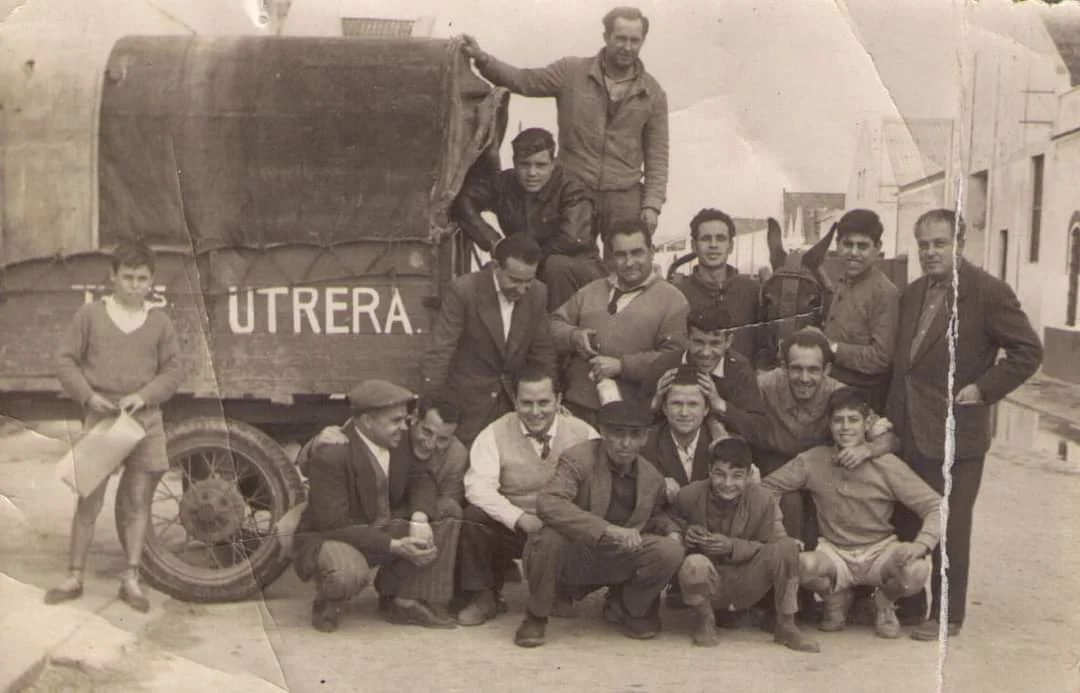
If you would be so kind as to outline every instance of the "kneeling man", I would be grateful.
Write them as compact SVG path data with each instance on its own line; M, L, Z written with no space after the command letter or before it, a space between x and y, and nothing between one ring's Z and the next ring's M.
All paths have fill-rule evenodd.
M373 568L379 567L374 582L381 610L389 622L434 627L454 627L454 621L437 613L420 597L422 578L430 571L451 574L455 546L442 546L427 520L435 514L435 484L424 462L391 454L407 429L407 404L415 398L408 390L379 379L361 382L349 395L353 417L344 430L348 444L321 445L313 449L307 470L309 478L309 500L297 526L291 553L298 576L305 582L314 578L317 592L312 609L312 625L318 630L329 633L337 629L342 605L371 583Z
M776 614L775 641L797 651L820 652L819 644L801 634L795 623L799 582L799 544L785 534L777 502L771 493L750 480L751 450L744 439L730 436L710 444L709 479L693 482L679 491L672 512L674 519L684 525L683 542L688 553L678 573L684 603L697 611L698 622L692 643L701 646L718 645L714 611L741 610L756 604L770 589L774 590Z
M655 637L660 632L659 595L680 567L684 552L677 524L667 515L665 485L662 475L639 454L648 437L652 416L646 404L629 401L605 403L596 414L602 439L584 442L563 452L552 478L539 493L536 512L544 526L526 544L524 561L530 593L526 617L514 636L516 645L530 648L544 644L547 619L554 609L558 584L565 585L579 596L604 585L612 586L604 611L606 620L621 624L625 636L642 640Z
M820 533L817 550L800 555L800 577L803 585L822 595L825 605L825 616L819 627L824 631L842 630L852 599L852 588L859 585L874 586L875 632L886 639L900 637L900 625L895 614L895 600L922 590L931 570L930 554L939 541L941 531L940 496L902 461L891 453L872 458L850 469L837 462L840 451L866 443L869 406L854 392L845 388L833 393L829 401L830 427L835 446L817 446L801 454L763 480L763 485L778 495L806 488L813 495ZM896 503L901 503L921 518L923 526L913 542L899 542L890 522Z

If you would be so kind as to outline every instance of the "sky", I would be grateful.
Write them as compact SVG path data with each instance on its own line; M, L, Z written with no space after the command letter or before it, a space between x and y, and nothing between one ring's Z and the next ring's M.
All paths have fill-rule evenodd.
M956 0L643 0L637 3L651 19L651 30L641 55L646 67L661 83L669 96L672 150L668 200L657 237L661 240L686 234L688 219L702 206L714 206L740 217L778 216L782 207L782 191L845 192L860 127L865 120L883 117L938 117L956 112L958 67L956 45L963 35L961 20L972 13ZM433 17L436 37L470 32L485 50L519 67L542 66L565 55L594 55L602 45L601 17L614 3L608 0L294 0L283 33L313 35L340 32L339 16ZM141 32L260 33L251 20L253 0L28 0L14 15L20 24L52 23L81 34L114 36ZM520 125L555 128L553 100L514 98L511 107L511 133ZM1015 12L1008 0L984 0L978 5L981 18L1006 26ZM153 30L132 24L134 17L152 18ZM0 12L16 3L0 0Z

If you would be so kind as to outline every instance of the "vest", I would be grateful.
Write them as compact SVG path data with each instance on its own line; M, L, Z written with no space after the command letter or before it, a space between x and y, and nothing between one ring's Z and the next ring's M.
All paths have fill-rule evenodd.
M500 485L499 492L517 507L535 514L537 494L553 475L557 462L563 451L587 440L591 434L590 427L580 419L558 414L557 433L551 443L551 451L546 459L540 459L531 441L523 432L520 420L515 412L510 412L492 423L496 446L499 452L500 474Z

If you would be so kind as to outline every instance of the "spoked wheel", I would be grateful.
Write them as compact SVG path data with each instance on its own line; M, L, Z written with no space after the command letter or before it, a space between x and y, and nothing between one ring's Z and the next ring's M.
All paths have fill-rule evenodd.
M216 418L192 418L167 429L170 468L158 485L152 503L150 525L140 568L147 583L177 599L195 602L231 601L242 600L273 582L289 564L273 534L274 526L289 509L304 499L305 491L299 474L275 440L246 423ZM122 527L120 502L116 504L117 526Z

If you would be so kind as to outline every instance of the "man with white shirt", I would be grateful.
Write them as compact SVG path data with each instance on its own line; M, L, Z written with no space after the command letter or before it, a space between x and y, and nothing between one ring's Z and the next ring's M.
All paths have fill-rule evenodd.
M591 426L560 411L561 397L552 374L537 368L526 368L519 375L516 390L516 410L501 417L485 428L475 439L470 454L470 467L465 476L465 494L469 503L464 512L464 521L459 541L458 565L459 587L468 601L458 615L459 625L478 626L495 617L505 569L516 558L520 558L527 539L544 526L536 514L536 495L550 477L563 450L599 436Z
M314 579L317 592L312 609L312 627L323 632L336 631L344 603L370 585L373 569L379 567L374 583L385 618L392 623L453 628L454 621L438 614L417 595L417 578L438 560L452 559L453 547L441 547L427 520L435 514L435 487L424 463L410 463L391 454L407 429L407 404L415 398L411 392L384 380L370 380L361 383L348 395L353 417L344 431L349 443L318 446L313 452L307 471L309 479L309 500L297 527L291 550L297 575L305 582Z
M547 288L535 279L541 251L535 240L525 234L515 234L498 242L493 251L493 264L480 270L454 279L443 296L434 328L432 346L421 361L421 373L426 392L444 388L458 396L464 414L455 434L467 446L485 426L502 415L513 411L513 381L522 368L530 364L554 372L556 363L547 310Z

